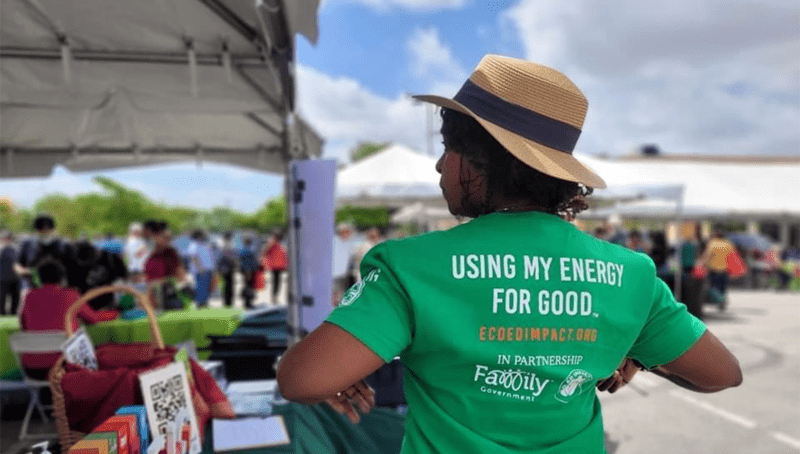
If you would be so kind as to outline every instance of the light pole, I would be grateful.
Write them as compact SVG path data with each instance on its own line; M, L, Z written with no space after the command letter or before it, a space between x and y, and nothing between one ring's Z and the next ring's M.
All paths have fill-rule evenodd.
M426 154L429 156L435 156L433 148L433 139L438 133L438 131L434 129L434 114L437 106L411 98L411 93L405 93L409 97L414 105L419 105L423 106L425 110L426 126L425 138L426 142Z

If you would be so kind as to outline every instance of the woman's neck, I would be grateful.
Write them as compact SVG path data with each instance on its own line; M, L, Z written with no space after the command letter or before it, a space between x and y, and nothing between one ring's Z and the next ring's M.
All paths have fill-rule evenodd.
M548 213L551 211L546 208L531 202L530 200L520 199L499 199L494 203L492 204L493 208L490 212L519 212L536 211Z

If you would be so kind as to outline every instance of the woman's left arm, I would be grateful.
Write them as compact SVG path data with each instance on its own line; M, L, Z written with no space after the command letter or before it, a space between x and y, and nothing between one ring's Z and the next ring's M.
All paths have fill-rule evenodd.
M325 322L300 342L287 351L281 360L277 374L278 385L281 393L286 399L305 404L314 404L336 397L338 392L344 392L381 367L384 363L383 359L355 337L336 325Z

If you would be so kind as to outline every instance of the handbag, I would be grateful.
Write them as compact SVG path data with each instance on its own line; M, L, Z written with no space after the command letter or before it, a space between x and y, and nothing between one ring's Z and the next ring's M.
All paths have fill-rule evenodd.
M254 288L257 290L263 290L265 287L265 280L263 271L260 269L256 271L255 277Z
M705 279L707 276L707 271L705 267L701 264L697 263L693 268L691 274L692 277L696 279L701 280Z
M732 278L739 278L747 275L748 269L744 261L739 253L735 249L726 256L726 264L728 275Z
M107 344L96 347L98 370L91 370L77 365L66 363L63 355L50 371L48 377L53 397L54 414L59 438L64 451L112 415L122 406L144 404L138 377L139 373L172 363L177 350L164 344L154 312L147 296L131 286L117 285L98 288L83 295L65 313L65 331L72 336L72 322L80 307L87 301L99 295L114 292L130 292L146 312L153 339L153 343ZM194 361L190 360L191 373L190 386L192 401L201 435L206 422L212 417L233 417L233 413L225 396L211 376Z

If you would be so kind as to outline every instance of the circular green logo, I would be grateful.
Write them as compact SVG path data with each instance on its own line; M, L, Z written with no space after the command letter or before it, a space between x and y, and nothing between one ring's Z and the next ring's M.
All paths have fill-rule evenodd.
M342 298L340 306L348 306L352 304L361 294L363 290L364 286L364 281L360 281L347 290L347 291Z

